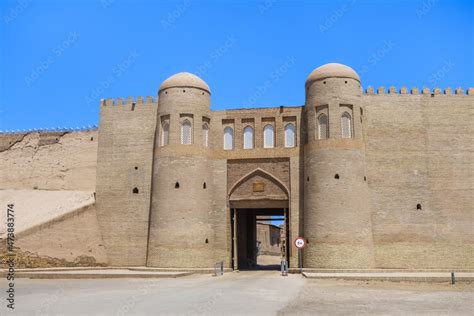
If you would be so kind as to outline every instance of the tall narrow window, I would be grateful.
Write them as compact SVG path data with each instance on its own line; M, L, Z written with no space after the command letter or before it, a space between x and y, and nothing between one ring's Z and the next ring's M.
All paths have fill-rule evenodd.
M244 149L252 149L253 147L253 128L249 126L248 126L244 128Z
M294 125L290 123L285 126L285 132L284 130L285 136L285 147L289 148L291 147L295 147L295 127Z
M191 122L187 119L186 119L182 122L181 127L181 144L183 144L187 145L192 143L192 127Z
M328 119L327 115L323 114L320 114L317 121L318 125L318 139L327 139L329 135L329 128Z
M203 145L204 147L208 147L209 143L209 125L207 123L203 123L202 128Z
M229 127L226 127L224 130L224 149L227 150L232 150L233 148L233 129Z
M344 112L341 116L341 132L342 138L352 138L352 123L351 116L348 112Z
M163 121L162 124L161 144L161 146L163 146L168 145L169 141L169 125L168 121Z
M264 127L264 148L273 148L274 146L274 129L272 125L269 124Z

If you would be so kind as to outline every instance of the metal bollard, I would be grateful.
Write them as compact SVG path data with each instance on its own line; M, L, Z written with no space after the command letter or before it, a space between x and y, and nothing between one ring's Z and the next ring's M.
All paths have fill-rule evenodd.
M451 284L455 284L455 276L454 272L451 272Z
M222 261L215 263L214 268L214 272L213 276L218 276L223 275L224 271L224 262Z
M287 276L288 274L288 264L287 260L282 260L281 263L281 275L283 276Z

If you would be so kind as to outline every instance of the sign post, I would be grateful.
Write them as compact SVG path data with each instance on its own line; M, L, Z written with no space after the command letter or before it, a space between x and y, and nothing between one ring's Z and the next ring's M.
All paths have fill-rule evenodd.
M298 249L299 263L299 268L301 274L302 272L303 265L302 260L302 250L304 247L306 243L305 239L303 237L299 237L295 239L294 243L295 245Z

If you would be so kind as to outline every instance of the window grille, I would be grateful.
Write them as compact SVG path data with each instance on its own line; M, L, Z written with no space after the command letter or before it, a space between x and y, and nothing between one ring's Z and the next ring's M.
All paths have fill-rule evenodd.
M253 147L253 131L252 127L248 126L244 128L244 149L252 149Z
M289 148L291 147L295 147L295 127L294 125L290 123L285 126L285 147Z
M207 123L205 123L202 125L203 139L203 145L204 147L208 147L209 143L209 127Z
M318 118L318 139L327 139L329 134L329 128L328 119L327 115L323 114L321 114Z
M181 125L181 144L187 145L192 143L192 126L190 121L186 119L186 120L183 121Z
M352 138L352 125L351 116L349 113L345 112L341 115L341 132L342 138Z
M274 146L274 129L272 125L269 124L264 127L264 148L273 148Z
M169 144L169 123L166 121L165 120L162 124L162 133L161 142L161 146L164 146Z
M229 127L226 127L224 130L224 148L225 150L229 150L233 149L233 129Z

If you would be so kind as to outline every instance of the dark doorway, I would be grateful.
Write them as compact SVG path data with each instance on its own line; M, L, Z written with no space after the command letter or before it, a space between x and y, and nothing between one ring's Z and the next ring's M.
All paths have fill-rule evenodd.
M234 269L245 270L278 270L282 259L288 259L288 239L289 233L288 226L288 209L282 208L271 209L259 208L236 208L231 210L232 256Z

